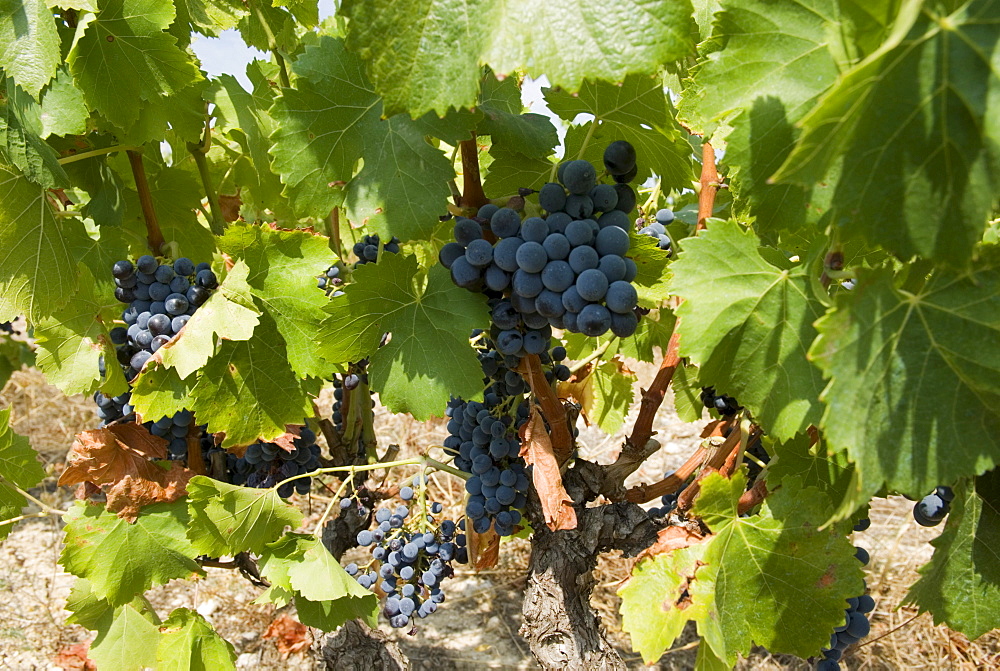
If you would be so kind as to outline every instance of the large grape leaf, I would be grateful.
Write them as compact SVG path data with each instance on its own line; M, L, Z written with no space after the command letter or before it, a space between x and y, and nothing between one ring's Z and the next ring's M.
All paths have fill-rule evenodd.
M703 56L683 91L677 113L694 132L711 133L717 124L733 113L750 107L759 98L777 99L791 121L797 120L808 110L822 92L835 82L843 55L840 8L835 0L803 0L796 2L766 4L744 0L729 0L721 4L722 12L716 14L707 55Z
M367 79L362 62L344 49L343 41L321 36L317 44L308 46L293 68L298 75L297 89L285 89L270 111L278 125L271 137L274 167L286 185L286 192L297 215L327 216L332 208L347 201L349 217L357 223L365 222L374 230L386 236L395 235L405 240L425 237L438 224L438 217L446 212L449 182L455 174L443 152L424 141L425 125L402 114L382 120L382 102ZM355 175L355 166L361 158L365 166Z
M819 420L822 410L818 398L823 386L821 372L805 358L816 333L813 323L824 312L822 304L811 295L806 264L775 266L761 254L756 236L750 231L743 231L735 221L720 221L698 237L684 240L685 249L672 265L671 292L685 300L678 309L681 353L700 366L700 383L715 386L719 392L736 397L739 403L746 406L765 430L780 441L788 439Z
M246 173L250 181L239 184L248 189L258 210L269 208L277 212L287 210L287 205L281 195L282 186L279 177L270 170L269 137L276 127L268 112L273 98L255 95L266 83L261 75L259 66L251 64L246 71L255 83L254 92L246 92L233 76L224 74L212 82L210 98L215 105L213 113L218 123L217 128L221 129L242 146L244 152L252 162L254 169Z
M69 183L66 173L58 163L57 153L41 138L44 132L40 106L10 79L5 80L0 74L0 84L5 85L6 95L0 95L0 160L15 166L32 182L48 188L65 186Z
M784 443L770 445L769 453L775 455L768 464L767 479L772 489L786 479L796 478L802 486L814 488L827 499L829 506L837 512L847 503L845 513L853 512L861 493L856 471L843 452L830 453L825 441L821 440L812 446L809 434L803 433Z
M68 58L71 72L89 104L117 127L127 129L139 119L139 104L121 104L126 101L144 100L148 105L167 107L173 104L172 96L203 77L190 56L177 46L175 38L165 31L175 18L174 4L154 0L102 0L99 10L91 21L81 23Z
M422 0L401 5L390 0L347 0L340 9L350 20L350 46L370 62L371 74L391 113L407 111L417 117L430 109L444 115L450 107L470 107L475 104L481 64L488 64L498 73L509 74L522 67L535 76L545 74L552 84L576 91L589 79L621 80L630 73L655 73L662 63L687 56L693 48L689 24L692 9L689 1L664 2L645 0L620 0L612 9L598 0L531 2L527 0Z
M621 428L628 413L633 397L633 383L636 379L634 373L626 368L622 362L608 358L595 364L582 380L574 380L558 383L558 393L560 398L572 398L581 405L583 414L587 422L597 424L601 430L610 435L614 434Z
M0 163L0 263L0 320L11 320L22 314L31 322L37 322L67 304L78 286L77 267L71 242L86 238L82 223L74 218L67 218L57 222L47 199L44 189L30 183L14 168Z
M533 159L545 159L552 154L559 140L556 130L549 118L540 114L524 112L520 88L515 77L498 80L491 72L484 78L477 108L484 115L476 128L479 135L489 135L493 145L491 152L498 146L507 152L517 152Z
M295 600L300 619L304 623L330 632L351 618L362 618L375 627L378 611L378 597L351 578L319 540L312 536L290 533L268 545L260 560L260 573L282 592L295 595Z
M37 99L41 90L54 76L61 61L60 43L53 14L45 0L0 0L0 67L26 91Z
M115 396L128 391L128 385L117 362L116 351L108 333L112 327L116 314L120 314L122 305L113 298L114 284L107 278L95 279L88 267L80 264L80 287L68 305L36 324L33 332L37 346L37 362L49 382L67 394L92 393L99 387L108 395ZM103 355L106 374L103 381L99 369L99 360Z
M133 382L133 388L130 402L134 407L137 414L142 417L157 418L173 415L185 409L191 409L192 388L196 381L196 377L190 377L186 380L180 378L176 368L166 368L152 358L141 373Z
M294 529L301 524L303 517L301 512L284 502L273 489L259 489L229 485L203 476L195 476L187 485L189 507L191 518L188 534L195 551L210 556L230 556L248 550L258 554L263 552L266 544L274 541L282 534L286 525Z
M236 655L233 645L221 637L212 626L201 614L186 608L179 608L174 610L162 624L156 653L157 671L224 671L228 669L235 669Z
M943 533L930 543L936 548L932 560L919 570L922 576L908 592L907 601L916 605L921 612L931 611L935 624L945 623L973 640L1000 626L1000 518L1000 472L995 470L975 479L975 486L965 486L958 490Z
M311 397L319 392L319 382L313 379L301 380L289 366L286 348L273 319L265 312L261 316L252 338L246 341L221 341L218 351L198 373L197 380L190 392L192 401L188 407L194 411L200 422L208 422L210 432L225 432L224 447L249 444L258 439L270 440L284 433L287 424L300 424L313 413Z
M156 356L167 368L174 368L181 379L186 379L193 373L202 368L215 351L217 337L224 340L241 341L250 340L259 321L260 311L255 304L246 280L249 270L245 262L237 261L218 288L190 319L185 326L182 334L157 351Z
M155 584L164 584L174 578L188 579L204 573L193 559L197 554L185 535L189 520L185 501L145 506L135 523L130 523L99 506L78 502L65 514L65 546L60 556L60 565L69 572L89 581L95 595L115 606L128 603L137 594L144 592Z
M58 70L55 77L44 91L41 101L40 116L42 127L41 137L82 134L86 133L86 123L89 116L89 111L81 91L75 85L67 67L63 64Z
M156 651L160 636L156 625L147 614L142 613L130 604L124 604L115 609L111 620L106 629L100 629L90 647L88 654L101 668L114 669L118 671L137 671L156 666Z
M409 412L421 420L441 414L451 395L472 399L483 393L482 370L468 340L473 328L483 328L488 320L484 297L456 287L451 281L448 271L436 264L428 271L421 270L415 257L384 253L378 263L360 265L353 273L354 283L347 288L344 296L333 299L326 310L328 315L318 335L317 345L322 355L331 362L344 363L370 357L369 372L372 388L379 393L382 404L394 412ZM391 334L391 341L382 348L378 344L386 332Z
M902 493L919 498L938 485L983 472L1000 462L1000 349L992 345L1000 341L1000 258L995 252L980 261L972 272L937 272L917 294L893 287L893 275L889 270L861 271L854 291L839 294L836 308L816 323L820 334L809 354L831 379L822 396L827 407L821 424L833 450L846 451L858 469L866 495L876 492L884 483Z
M603 172L603 153L606 145L615 140L627 140L635 147L637 154L638 183L653 173L659 174L665 188L689 188L694 175L691 158L692 149L675 122L660 78L632 75L619 85L602 81L586 81L575 96L564 89L544 89L545 98L552 111L568 122L572 122L579 114L592 114L599 125L592 133L589 124L566 137L566 158L583 158L593 163L599 172Z
M917 19L904 39L887 41L881 49L846 73L802 122L804 132L795 149L773 179L807 184L823 180L836 157L845 155L833 200L834 218L849 235L860 235L904 258L916 254L957 265L967 264L974 244L981 236L1000 185L1000 157L994 140L1000 132L996 98L1000 87L1000 42L996 38L1000 12L998 0L975 0L961 4L951 14L944 3L923 4Z
M250 270L246 278L251 292L274 320L286 344L289 364L298 376L328 377L333 371L328 362L324 362L314 345L315 333L324 316L323 308L328 302L326 295L316 285L316 278L327 270L338 258L330 251L328 238L302 230L290 231L277 230L268 226L232 225L218 242L219 249L234 258L243 260Z
M643 580L622 597L641 598L659 607L643 607L634 602L627 606L635 616L629 633L644 643L641 651L647 660L655 660L686 619L696 620L702 639L718 657L733 665L738 655L747 655L755 643L774 653L783 652L809 658L827 643L834 627L843 621L845 600L864 591L860 564L848 539L836 530L820 530L816 521L829 518L830 511L823 498L810 488L801 488L792 481L771 495L757 514L741 518L736 504L746 485L745 477L739 472L729 481L715 473L704 479L693 513L702 517L713 533L703 544L654 557L638 574ZM666 626L665 637L655 631Z
M27 438L16 433L9 426L10 408L0 409L0 521L17 517L27 502L23 495L10 487L11 484L24 490L34 487L45 478L45 472L37 458L37 454L31 447ZM0 526L0 539L6 537L12 528L11 524Z

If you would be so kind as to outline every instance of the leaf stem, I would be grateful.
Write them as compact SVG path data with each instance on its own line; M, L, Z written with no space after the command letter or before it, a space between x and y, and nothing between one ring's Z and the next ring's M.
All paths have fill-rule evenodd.
M206 122L203 143L188 143L187 147L194 159L206 194L211 215L209 222L210 228L213 234L219 236L223 235L225 231L225 223L220 209L218 194L211 175L207 159L207 152L211 145L210 126Z
M337 255L339 260L343 261L343 255L340 236L340 228L339 207L334 207L331 211L328 222L328 234L330 241L330 245L332 249Z
M344 480L349 482L356 473L414 465L429 467L449 473L466 480L469 475L434 459L426 457L413 457L406 459L362 465L328 467L320 468L310 472L296 475L281 481L270 488L276 490L285 484L306 477L315 477L323 474L348 472L352 476ZM58 514L62 515L64 511L58 511Z
M605 352L609 349L610 345L617 339L617 336L612 336L589 355L572 366L569 369L571 373L576 373L587 365L596 360L601 358Z
M582 159L586 149L593 136L595 130L599 123L599 119L595 116L591 123L587 133L584 139L577 156L577 160Z
M16 523L27 519L48 517L51 513L44 511L37 512L20 515L9 519L0 520L0 527Z
M141 153L130 149L126 152L130 163L140 202L146 227L148 247L157 256L165 242L158 223L149 186L143 164Z
M127 145L114 145L112 146L92 150L60 158L56 161L61 165L64 165L94 157L120 151L141 151L142 147Z

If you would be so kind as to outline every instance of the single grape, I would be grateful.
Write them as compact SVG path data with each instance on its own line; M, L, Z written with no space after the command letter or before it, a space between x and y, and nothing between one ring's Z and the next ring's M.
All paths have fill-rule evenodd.
M518 237L508 237L499 241L495 247L493 254L494 262L504 271L512 273L519 269L516 255L519 248L523 245L524 241Z
M560 260L555 260L550 262L542 269L541 276L541 280L546 289L551 291L560 293L564 291L574 283L575 275L574 271L567 262Z
M119 279L123 279L134 275L134 266L129 260L120 260L113 265L112 272L113 277Z
M455 260L450 270L453 282L458 286L464 288L473 288L482 278L482 270L469 263L464 255Z
M521 225L521 221L520 216L517 211L506 207L497 209L490 218L490 225L491 229L496 236L500 238L510 238L518 235Z
M587 246L580 246L572 250L568 258L568 262L573 271L580 274L589 269L596 269L599 264L599 255L593 247Z
M567 199L565 210L569 215L575 219L584 219L590 217L594 211L594 204L592 200L589 196L585 195L570 194Z
M602 256L608 255L623 256L628 252L629 246L629 236L626 231L616 226L608 226L601 229L597 235L595 246L599 254Z
M489 265L493 260L493 247L489 242L483 239L478 239L470 242L466 248L465 257L469 263L477 268L483 268Z
M566 259L570 252L571 246L569 241L563 233L550 233L542 243L547 255L550 260L559 260Z
M438 255L439 261L445 268L450 269L453 263L456 259L465 255L465 250L461 245L456 242L449 242L443 246Z
M604 165L608 173L612 175L624 175L635 168L637 157L635 148L629 142L622 140L618 140L609 144L604 153L603 158Z
M548 260L548 257L543 246L540 243L528 241L520 245L516 252L516 259L519 268L529 273L539 273L544 267Z
M136 266L140 272L148 274L154 274L159 264L153 256L149 255L142 255L137 259Z
M617 336L621 338L625 338L634 334L638 327L638 319L634 312L620 313L611 312L611 331Z
M538 202L540 207L549 212L555 212L563 209L566 201L566 194L564 188L559 184L550 182L544 185L540 190L538 196Z
M594 302L599 301L604 298L609 286L607 277L597 269L592 268L583 271L577 277L575 286L578 292L583 299Z
M609 310L618 313L631 313L636 306L638 298L636 290L632 284L624 281L618 281L610 283L607 288L605 298L606 304Z
M591 337L595 337L606 333L611 324L611 314L604 306L593 304L589 304L579 314L577 321L579 332Z
M467 247L471 242L482 238L482 231L481 227L476 221L462 217L456 217L456 222L453 228L453 234L456 241L464 247Z
M519 269L513 276L511 285L514 294L527 298L534 298L542 291L544 287L540 273L529 273Z
M566 187L570 191L571 195L581 195L589 193L594 187L596 183L596 172L592 164L585 160L574 160L568 162L560 168L561 172L559 179ZM569 198L566 199L568 204Z
M549 233L547 221L539 217L528 217L522 222L521 226L520 237L526 241L542 243Z
M618 198L615 210L621 211L625 213L631 212L635 208L636 202L636 195L632 187L627 184L621 183L617 183L613 185Z

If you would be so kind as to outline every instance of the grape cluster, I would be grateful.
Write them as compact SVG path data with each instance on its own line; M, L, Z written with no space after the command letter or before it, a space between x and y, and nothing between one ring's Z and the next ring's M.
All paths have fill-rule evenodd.
M718 395L715 391L714 387L703 387L700 396L701 400L706 408L716 410L721 416L730 416L735 415L742 408L734 398L724 395Z
M669 209L661 209L655 213L655 221L645 226L639 230L640 234L646 235L657 239L659 248L668 252L668 254L672 252L671 240L667 234L665 227L671 223L675 218L674 213Z
M837 671L841 668L839 662L846 648L856 643L867 636L870 632L870 624L867 614L873 611L875 606L874 599L869 595L864 593L857 597L853 597L847 600L848 606L845 610L845 622L837 627L831 637L829 647L822 651L822 659L818 661L816 667L817 671ZM855 557L865 566L871 561L868 552L860 547L856 547ZM856 531L862 531L870 527L870 520L864 518L854 527Z
M358 257L357 266L376 261L378 257L379 247L381 243L378 234L364 236L364 238L353 246L353 252ZM397 237L393 236L389 242L385 243L384 248L386 252L395 253L400 253L399 240Z
M493 324L500 330L495 339L501 354L537 354L547 349L552 326L595 337L610 331L624 338L637 329L637 292L631 283L638 271L635 262L625 256L629 249L629 212L635 206L635 194L627 184L598 184L595 167L583 159L562 163L558 170L559 183L547 183L538 192L538 203L548 216L522 218L516 209L485 204L474 219L457 217L453 232L456 240L442 247L439 258L458 286L504 298L492 309ZM635 171L634 149L629 169Z
M203 304L218 285L218 279L207 262L195 266L191 260L184 257L179 258L171 264L160 264L152 255L139 256L134 266L128 259L115 262L112 271L116 285L115 298L128 306L121 316L127 326L112 329L110 336L118 351L118 359L125 369L127 380L132 381L152 354L178 334L199 306Z
M289 452L273 442L257 442L248 446L243 456L238 458L230 453L227 457L232 484L241 485L257 488L269 488L286 479L301 474L311 472L319 467L320 448L315 442L316 437L313 431L306 426L302 426L293 441L294 449ZM283 484L278 490L279 496L286 498L292 495L293 491L303 495L310 491L311 478L305 477Z
M913 509L913 516L916 522L922 526L929 527L937 526L950 511L950 505L954 498L954 494L951 488L946 486L938 486L934 491L916 503Z
M446 519L436 524L434 516L442 511L441 503L428 503L429 514L422 520L411 518L411 510L407 505L379 508L375 514L376 529L359 531L357 539L359 545L371 548L372 561L365 568L352 563L345 567L346 572L354 577L362 587L374 590L379 587L386 595L382 611L394 628L403 628L411 624L414 617L424 618L433 613L446 597L440 583L455 573L451 562L467 563L468 557L463 521L456 525L454 521ZM412 487L402 487L399 495L405 501L411 501L415 495ZM341 501L343 509L353 504L349 498Z
M521 519L520 509L525 508L529 484L524 461L519 455L521 447L518 430L528 417L528 406L522 399L515 409L510 401L520 400L512 396L494 403L495 391L485 403L476 401L468 402L457 399L450 400L447 411L449 436L444 443L445 451L455 457L455 467L472 474L466 481L466 490L469 494L466 506L466 515L477 533L484 533L492 526L498 535L511 535Z
M318 288L324 291L326 295L336 297L344 293L338 289L343 283L343 278L340 276L343 271L343 265L339 263L330 266L318 279L317 284Z

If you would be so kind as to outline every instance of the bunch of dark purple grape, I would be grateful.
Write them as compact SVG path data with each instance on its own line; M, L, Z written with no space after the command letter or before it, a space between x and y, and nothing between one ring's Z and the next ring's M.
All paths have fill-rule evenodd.
M673 222L675 218L673 211L669 209L661 209L656 212L654 222L645 226L638 233L652 237L658 241L659 248L668 252L668 254L672 252L672 243L666 231L666 226Z
M359 531L356 542L363 547L371 547L372 560L364 567L352 562L344 568L363 587L374 590L379 587L386 595L382 612L394 628L408 627L415 617L424 618L433 613L446 597L441 582L455 573L451 562L467 563L468 559L464 530L464 520L457 525L451 520L436 521L434 516L442 512L442 504L427 503L428 514L421 518L419 509L403 505L381 508L375 512L376 529ZM414 497L414 488L407 486L400 489L400 497L409 503ZM354 503L350 498L341 501L342 508L348 508ZM419 481L420 475L414 479L415 486Z
M378 257L379 247L381 243L378 234L364 236L364 238L353 246L353 252L358 257L357 266L376 261ZM399 241L398 237L393 236L384 246L385 251L391 253L395 254L400 252Z
M115 298L128 305L121 316L127 327L113 328L110 335L118 350L118 359L125 369L127 380L132 381L155 351L177 335L200 305L204 303L218 285L218 279L207 262L195 265L185 257L179 258L171 264L160 264L153 256L143 255L134 264L127 260L117 261L112 270L116 285Z
M561 163L558 172L559 183L546 183L538 193L538 203L547 216L522 218L516 209L488 204L480 208L475 218L456 217L453 242L446 244L439 253L439 261L449 269L456 285L503 300L493 307L493 324L501 331L494 337L500 353L521 356L547 351L552 327L596 337L610 331L624 338L637 329L637 292L631 283L638 271L635 262L628 257L630 220L628 214L635 205L635 193L626 183L598 184L596 169L584 159ZM609 146L605 154L605 167L617 181L632 179L636 170L634 149L626 142L618 141Z
M837 671L841 668L839 662L845 650L870 634L870 624L867 614L873 611L875 607L875 600L869 595L864 593L857 597L853 597L847 600L848 606L845 610L845 620L843 624L839 625L831 636L830 645L821 652L822 657L818 662L816 666L817 671ZM871 561L868 552L860 547L856 547L855 557L865 566ZM868 528L871 522L867 518L862 520L854 527L856 531L862 531Z
M288 478L313 471L319 467L320 448L315 442L315 433L307 426L302 426L293 441L294 448L290 451L275 443L265 442L257 442L248 446L242 457L229 454L227 460L232 484L258 488L269 488ZM311 487L311 478L304 477L283 484L278 490L279 496L286 498L292 495L293 491L303 495L307 494Z
M714 387L703 387L700 397L705 407L711 410L715 410L722 416L726 417L734 415L742 408L734 398L724 395L720 395L716 393Z

